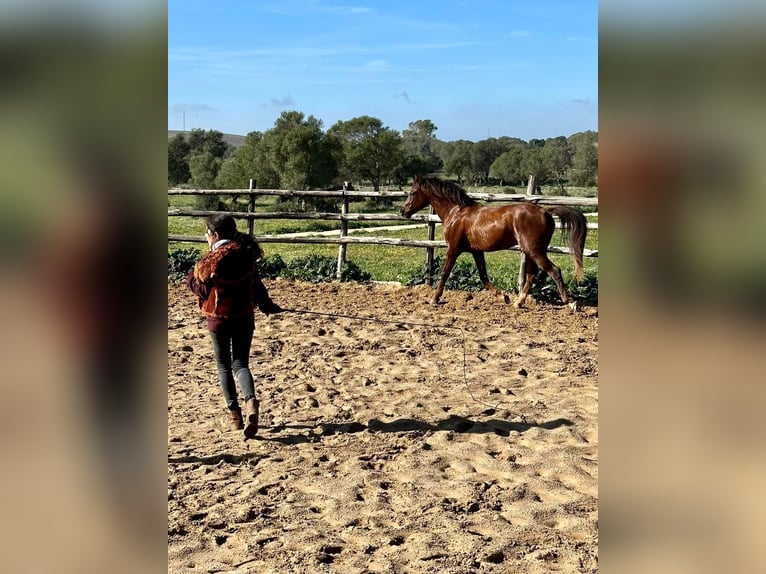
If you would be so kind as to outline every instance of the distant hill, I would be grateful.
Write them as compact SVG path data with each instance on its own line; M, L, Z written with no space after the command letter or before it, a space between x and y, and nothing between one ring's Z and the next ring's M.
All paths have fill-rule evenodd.
M244 145L245 141L245 136L238 135L232 134L223 134L223 140L236 148ZM188 131L184 132L181 130L168 130L168 139L170 139L179 133L189 133Z

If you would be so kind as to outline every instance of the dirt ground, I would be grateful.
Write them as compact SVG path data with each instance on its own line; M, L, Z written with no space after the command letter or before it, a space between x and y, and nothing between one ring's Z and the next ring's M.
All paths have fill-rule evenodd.
M427 305L431 288L331 283L313 284L279 280L265 282L273 299L285 308L380 319L390 322L288 312L268 318L257 312L251 362L262 410L258 439L245 442L240 432L225 430L225 406L218 384L209 337L193 296L184 286L168 286L168 572L177 573L481 573L597 572L598 568L598 313L594 307L572 312L568 307L530 303L519 311L487 294L446 291L441 306Z

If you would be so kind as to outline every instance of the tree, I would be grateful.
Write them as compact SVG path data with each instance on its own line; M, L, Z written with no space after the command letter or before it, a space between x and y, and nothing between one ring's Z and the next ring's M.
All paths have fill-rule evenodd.
M511 137L507 136L499 136L497 140L498 145L502 148L503 152L512 150L512 148L520 146L525 147L529 144L520 138Z
M571 165L568 175L571 183L575 185L584 186L591 186L597 184L598 174L598 134L593 131L587 131L574 134L568 139L569 144L573 151Z
M431 167L429 163L421 157L409 155L401 165L394 170L393 179L397 185L401 186L406 185L408 181L413 180L415 176L427 174L431 172Z
M191 156L208 154L212 157L221 160L226 157L233 151L233 147L224 141L222 132L214 130L193 129L188 134L180 133L173 137L168 144L168 182L171 186L186 183L194 179L191 169ZM204 169L197 159L197 181L206 181L210 184L203 187L213 187L213 181L211 183L209 170L213 168L209 161L205 160L209 165Z
M444 169L447 174L456 176L458 180L458 184L462 185L463 178L471 173L471 149L474 144L467 140L458 140L452 144L450 154L444 165Z
M188 134L188 141L191 153L202 152L208 152L214 157L223 159L229 153L233 150L232 146L224 141L222 132L215 130L192 129Z
M537 181L540 182L548 178L549 174L544 149L543 147L533 147L525 150L524 157L522 161L522 168L524 176L534 175Z
M177 133L168 143L168 185L172 187L182 184L187 183L191 176L188 163L190 151L190 147L183 133Z
M216 157L209 151L202 151L200 152L193 152L189 159L189 167L191 175L191 182L196 188L205 189L216 189L216 178L222 163L221 158ZM195 197L195 204L199 209L212 210L217 210L224 209L225 205L220 196L208 195L200 195Z
M274 127L266 132L256 149L262 148L263 155L268 163L268 172L279 175L278 185L298 189L321 188L328 186L337 174L336 150L334 140L326 138L322 128L322 122L312 116L305 117L301 111L284 111L276 121Z
M205 151L192 154L189 160L189 166L191 174L191 181L195 187L202 189L215 189L215 181L222 162L221 158L215 157L210 151Z
M347 121L339 121L330 128L329 133L342 147L341 173L348 175L352 180L371 181L375 191L379 191L381 181L393 177L395 170L404 163L405 157L402 147L402 139L399 133L383 125L380 119L368 116L360 116Z
M551 176L555 177L563 195L564 189L563 182L571 165L572 152L567 140L563 135L555 138L551 138L547 140L543 149L543 154L546 165L546 170Z
M490 168L492 164L504 151L498 141L493 137L474 143L470 150L472 175L474 182L478 185L486 185L488 181Z
M431 144L432 148L439 158L439 159L444 169L454 147L455 142L449 141L451 142L442 141L435 138ZM459 141L467 141L465 140L456 140Z
M437 171L442 168L442 163L441 159L437 153L434 145L435 139L434 132L438 129L434 123L429 119L425 119L409 123L408 129L404 130L402 134L402 139L403 147L407 155L419 159L421 164L425 165L426 169L425 173L429 173Z
M519 182L523 185L526 179L527 174L523 173L522 166L525 154L525 148L520 145L516 145L509 150L500 155L492 164L490 168L490 177L504 181L511 182Z

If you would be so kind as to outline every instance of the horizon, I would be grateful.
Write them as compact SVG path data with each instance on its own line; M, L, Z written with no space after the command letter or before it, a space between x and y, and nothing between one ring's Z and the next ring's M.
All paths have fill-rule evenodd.
M282 111L297 110L321 120L324 128L365 114L380 119L385 126L401 132L416 120L429 119L438 127L434 137L443 141L468 140L476 142L491 137L515 137L528 141L598 129L597 1L496 3L487 1L405 2L339 4L324 0L291 0L274 3L228 3L219 6L170 0L168 6L168 130L212 129L235 135L271 129Z
M173 135L180 133L187 134L194 130L201 129L207 131L215 130L221 132L224 138L229 137L242 138L244 145L244 141L248 134L240 134L225 132L214 127L212 128L190 128L185 130L169 128L167 129L169 136L173 131ZM550 139L548 138L532 138L528 139L520 138L517 136L503 134L496 136L489 136L493 138L501 138L505 137L517 139L520 139L528 143L532 139ZM569 134L559 134L556 136L550 136L550 138L554 138L563 136L567 139L576 134L592 131L598 134L598 130L584 130L577 132L573 132ZM446 140L438 137L438 135L434 138L443 142L452 142L458 140ZM472 143L476 143L482 140L462 140L469 141ZM327 126L323 126L323 131L327 131Z

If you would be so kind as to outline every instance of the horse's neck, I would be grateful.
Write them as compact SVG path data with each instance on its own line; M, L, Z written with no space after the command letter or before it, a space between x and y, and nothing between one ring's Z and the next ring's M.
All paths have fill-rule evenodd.
M459 205L451 201L440 198L431 198L430 201L432 207L442 221L443 222L445 221L453 210L457 211L459 209Z

